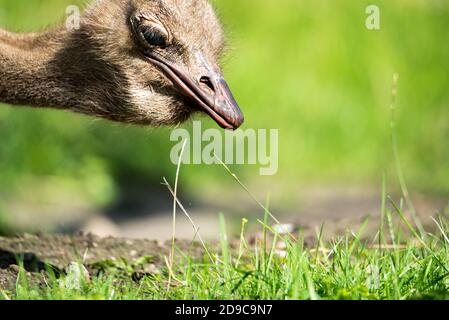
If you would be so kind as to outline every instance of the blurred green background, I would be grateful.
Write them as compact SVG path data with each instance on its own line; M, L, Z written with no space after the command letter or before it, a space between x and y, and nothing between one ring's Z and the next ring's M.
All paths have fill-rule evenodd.
M215 4L225 25L231 50L224 62L226 76L246 116L245 128L280 128L279 173L272 177L260 177L257 166L233 167L247 183L268 192L279 193L286 199L294 196L293 188L314 183L327 184L367 184L379 186L384 172L390 181L394 180L395 171L389 139L389 106L393 72L400 75L398 101L398 139L402 164L411 188L435 194L446 194L449 190L449 47L449 1L440 0L375 0L381 11L381 31L369 31L365 26L365 9L372 1L252 0L215 0ZM7 211L9 202L56 201L83 201L99 208L110 205L127 185L142 184L158 186L164 176L173 179L175 168L169 161L169 152L173 144L169 140L170 129L153 129L125 126L64 112L0 106L0 211ZM0 0L0 27L16 31L35 31L63 21L66 6L72 4L84 5L85 0ZM206 197L227 187L239 190L221 167L205 166L187 166L182 173L181 186L193 197ZM216 127L208 118L201 119L207 126Z

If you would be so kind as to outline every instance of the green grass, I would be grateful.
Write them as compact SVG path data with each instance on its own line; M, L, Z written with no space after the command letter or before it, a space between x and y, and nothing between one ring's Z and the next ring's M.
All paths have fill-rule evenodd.
M261 239L250 245L243 236L240 243L231 244L226 235L225 223L223 218L221 244L208 247L213 260L207 255L195 259L188 253L176 250L176 260L171 269L174 274L171 278L167 267L161 267L157 273L132 280L131 275L140 262L108 262L99 274L88 281L73 267L66 276L59 278L48 276L43 287L29 285L23 275L18 279L15 293L0 291L0 297L8 299L449 299L449 226L446 219L442 218L437 223L438 234L426 234L425 241L408 220L409 236L397 230L391 230L396 242L387 244L385 234L379 244L379 234L370 241L362 240L363 230L357 233L349 233L328 243L323 243L317 235L317 245L306 246L300 237L296 242L283 235L274 234L268 226L261 224L263 232L285 244L285 249L280 250ZM394 213L387 211L385 217Z

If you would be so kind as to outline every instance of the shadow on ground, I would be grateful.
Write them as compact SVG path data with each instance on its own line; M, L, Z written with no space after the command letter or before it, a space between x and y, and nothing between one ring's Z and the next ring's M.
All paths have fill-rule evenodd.
M49 204L41 207L33 206L24 206L16 212L11 210L10 216L21 223L19 230L74 234L80 231L104 237L109 236L137 239L150 239L164 241L172 237L172 222L173 200L166 187L160 184L152 183L151 184L127 185L123 187L115 203L101 211L72 204L66 207ZM342 234L347 230L356 230L366 218L371 219L367 231L374 235L378 227L381 209L381 195L377 189L368 187L328 186L315 185L293 191L295 200L286 205L280 199L273 199L270 209L281 222L312 233L324 223L329 237ZM217 240L220 232L218 213L224 213L230 230L238 234L242 217L250 221L249 230L256 232L260 227L256 220L263 219L263 210L243 192L229 192L225 195L218 194L201 198L190 197L185 190L180 190L180 198L184 206L200 230L201 235L206 239ZM445 211L448 201L446 197L418 194L413 194L414 204L424 224L433 225L431 217ZM178 208L176 235L179 239L193 240L195 234L194 227ZM260 199L264 199L265 195L261 192L255 196ZM399 204L400 196L393 196Z

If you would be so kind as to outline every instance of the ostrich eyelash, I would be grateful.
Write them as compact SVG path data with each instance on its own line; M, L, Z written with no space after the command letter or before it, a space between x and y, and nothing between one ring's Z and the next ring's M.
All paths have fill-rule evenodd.
M143 37L148 44L154 46L163 47L167 46L167 38L165 35L155 28L153 28L145 26L141 26L141 31L140 31Z

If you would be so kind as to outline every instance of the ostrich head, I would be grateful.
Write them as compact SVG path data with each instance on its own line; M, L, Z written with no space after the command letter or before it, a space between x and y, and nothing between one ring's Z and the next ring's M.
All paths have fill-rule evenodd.
M71 109L116 121L156 126L178 124L186 120L191 114L199 111L207 114L222 127L228 129L237 129L243 122L243 116L223 76L219 64L224 48L224 38L222 28L212 7L207 0L97 0L86 10L81 19L80 28L71 32L64 46L52 63L54 69L63 70L59 75L72 90L78 90L84 97L83 106Z

